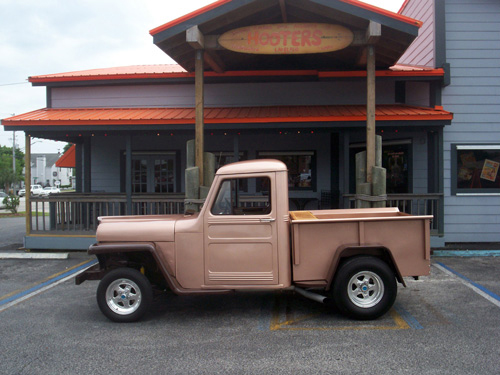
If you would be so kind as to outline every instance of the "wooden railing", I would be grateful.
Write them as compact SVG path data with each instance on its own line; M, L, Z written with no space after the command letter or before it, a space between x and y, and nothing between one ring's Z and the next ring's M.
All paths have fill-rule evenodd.
M30 233L45 232L74 232L71 234L94 234L97 228L99 216L120 216L125 215L129 212L125 194L98 194L92 193L86 194L69 193L65 194L55 194L48 197L31 197L30 202L31 207L30 214ZM173 195L163 194L159 195L151 194L132 196L130 213L133 215L180 214L184 213L184 195L177 194Z
M30 233L40 233L55 232L77 234L95 234L98 224L98 216L118 216L127 215L128 209L126 195L109 193L98 194L94 193L83 194L73 193L53 194L49 197L30 197L31 210L27 210L30 214ZM443 194L400 194L396 195L388 195L387 207L398 207L400 211L415 215L434 215L431 230L432 235L442 235L444 226ZM130 210L132 215L183 214L185 200L183 194L146 194L133 196ZM261 207L265 199L261 197L244 197L246 207ZM344 208L355 208L355 195L344 195Z
M434 218L431 223L431 235L442 235L444 232L444 201L443 194L388 194L387 199L387 207L397 207L402 212L414 215L432 215ZM344 196L344 206L347 208L355 208L355 194L348 194Z

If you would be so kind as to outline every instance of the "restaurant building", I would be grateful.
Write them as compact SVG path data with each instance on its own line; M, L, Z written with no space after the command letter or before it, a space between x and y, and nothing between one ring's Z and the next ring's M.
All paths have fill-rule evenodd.
M367 148L367 125L375 115L374 133L382 137L382 162L387 171L387 204L413 214L432 214L435 218L432 223L433 245L442 245L446 242L500 241L498 232L475 240L463 230L448 238L447 228L453 229L454 212L446 202L458 199L463 190L461 174L454 190L450 185L452 170L463 166L453 165L450 155L463 162L466 148L450 137L456 106L442 102L451 88L449 63L434 48L430 53L434 58L428 63L412 62L408 51L423 49L420 39L427 34L429 21L422 23L410 0L403 7L401 15L354 0L222 0L152 30L154 44L176 61L177 65L127 66L30 77L30 83L47 89L47 108L2 120L5 130L25 130L28 146L31 136L75 143L76 192L46 199L31 198L32 211L50 211L45 219L27 218L26 248L84 249L94 241L98 215L183 213L186 187L185 170L193 164L186 151L188 141L195 139L195 149L214 154L216 167L238 160L272 158L284 161L289 168L290 209L336 208L353 207L355 196L355 154ZM335 39L346 45L302 52L303 47L311 48L327 39ZM243 31L246 50L226 42ZM437 42L443 38L444 29L432 26L432 37ZM246 188L248 195L260 193L258 185ZM433 20L435 3L428 1Z

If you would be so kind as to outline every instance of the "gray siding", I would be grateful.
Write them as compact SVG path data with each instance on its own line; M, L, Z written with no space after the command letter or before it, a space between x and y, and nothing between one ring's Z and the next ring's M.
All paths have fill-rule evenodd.
M366 96L358 94L366 92L366 83L362 80L344 80L340 82L277 83L233 84L207 84L205 88L205 103L207 107L222 106L232 107L241 106L303 105L333 105L362 104L366 103ZM81 87L56 88L52 89L52 108L75 108L158 107L194 107L194 85L145 85L139 86ZM377 84L377 104L394 104L394 82L385 81Z
M398 62L400 64L420 66L430 67L435 68L435 55L434 51L435 39L435 28L434 5L434 0L418 0L418 1L410 1L401 14L423 22L423 24L419 31L419 36L412 44L403 55Z
M445 189L445 242L500 242L500 196L481 196L477 195L463 196L451 195L451 145L469 143L475 144L490 143L500 144L500 69L499 65L500 51L500 3L496 0L446 0L446 15L447 59L451 66L451 85L443 90L443 105L445 109L454 113L453 126L446 127L444 135Z

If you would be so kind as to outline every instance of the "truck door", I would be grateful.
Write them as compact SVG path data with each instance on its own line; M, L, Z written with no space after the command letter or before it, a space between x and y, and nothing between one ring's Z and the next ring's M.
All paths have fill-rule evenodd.
M231 176L226 179L221 178L218 186L217 195L205 212L205 285L239 285L243 286L258 285L274 285L278 283L277 227L276 220L276 203L275 189L272 185L275 175L271 173L257 177L253 176L235 178Z

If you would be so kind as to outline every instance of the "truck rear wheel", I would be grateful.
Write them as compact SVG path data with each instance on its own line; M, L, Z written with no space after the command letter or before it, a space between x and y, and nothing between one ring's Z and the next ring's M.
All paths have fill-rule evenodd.
M135 269L129 268L118 268L107 273L100 282L97 291L97 303L102 313L111 320L117 322L131 322L139 320L146 312L151 304L153 295L151 285L149 281L142 273Z
M386 313L393 306L397 293L397 288L396 279L394 273L388 265L378 258L366 256L362 256L353 258L344 263L338 271L334 281L332 293L335 302L340 311L347 316L362 320L376 319Z

